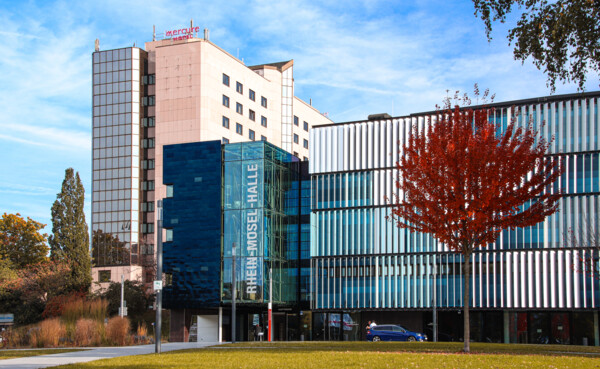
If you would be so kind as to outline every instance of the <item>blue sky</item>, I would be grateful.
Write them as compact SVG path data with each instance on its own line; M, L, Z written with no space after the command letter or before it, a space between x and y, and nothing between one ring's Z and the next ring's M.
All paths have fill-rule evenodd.
M192 17L195 25L210 29L210 40L234 55L238 55L249 65L295 59L295 94L314 105L336 122L365 119L369 114L386 112L395 116L432 110L440 103L448 90L472 91L474 82L496 93L496 102L548 95L545 76L531 64L514 61L506 39L507 25L496 24L491 44L487 42L482 22L474 17L472 1L384 1L370 0L342 2L330 0L308 1L147 1L33 1L23 2L0 0L0 190L0 212L19 213L47 224L46 232L51 232L50 208L58 193L66 168L72 167L80 173L86 190L87 221L90 221L91 160L91 55L96 37L100 40L101 50L136 45L141 46L152 38L152 25L160 32L188 25ZM589 74L586 90L598 90L598 74ZM556 94L577 92L575 85L558 85Z

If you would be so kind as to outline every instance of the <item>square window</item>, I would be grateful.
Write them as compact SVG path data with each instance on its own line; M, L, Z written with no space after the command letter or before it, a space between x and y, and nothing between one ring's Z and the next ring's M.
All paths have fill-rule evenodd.
M243 133L243 128L241 124L237 123L236 124L236 133L240 134L241 136Z
M267 118L263 116L261 116L261 124L263 127L267 127Z
M229 144L229 139L228 139L224 137L222 139L222 143L225 144Z
M308 159L305 155L303 158L303 161L308 161Z
M296 134L293 135L293 140L295 144L298 144L299 142L299 136Z
M307 149L308 149L308 140L304 139L303 142L303 147Z
M249 119L253 121L255 121L255 112L253 110L249 110Z
M255 132L253 130L249 129L249 136L250 140L255 141Z
M294 125L297 126L299 125L299 118L296 116L294 116Z
M255 101L255 91L254 91L251 89L249 89L249 96L250 100Z
M243 115L243 105L239 103L236 103L236 112Z
M241 94L243 94L243 84L239 83L241 82L236 82L236 91Z
M304 130L308 132L309 130L309 126L307 122L305 121L304 120L303 125Z
M229 107L229 97L225 95L223 95L222 100L222 104L227 107Z
M298 153L297 152L293 152L293 154L294 156L298 157Z
M229 118L228 118L224 116L222 118L222 126L226 128L229 128Z
M111 280L111 270L102 270L100 271L99 272L99 278L98 278L100 283L104 283L112 281Z
M266 108L267 108L267 100L264 96L262 97L261 98L261 105Z
M266 137L261 135L261 141L267 141L267 138Z
M229 76L223 73L223 75L222 80L224 85L229 86L230 86L230 80Z

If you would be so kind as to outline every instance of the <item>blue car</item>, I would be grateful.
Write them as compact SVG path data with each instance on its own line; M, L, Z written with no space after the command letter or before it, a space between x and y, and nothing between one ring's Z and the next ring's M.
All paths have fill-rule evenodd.
M427 336L423 334L409 331L402 327L398 325L377 325L367 330L367 340L372 342L385 341L406 341L413 342L418 341L420 342L427 341Z

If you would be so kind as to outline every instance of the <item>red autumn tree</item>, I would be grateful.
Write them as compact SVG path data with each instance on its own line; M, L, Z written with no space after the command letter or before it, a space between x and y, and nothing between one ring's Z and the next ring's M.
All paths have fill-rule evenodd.
M488 120L491 109L483 108L476 109L453 107L447 99L445 108L439 111L437 122L432 122L428 130L418 131L415 126L397 164L400 176L395 183L401 194L394 202L393 219L398 226L417 232L429 233L450 250L463 255L464 289L463 299L464 321L464 352L470 352L469 306L470 296L470 259L475 250L495 241L503 229L535 225L558 209L558 194L550 191L552 185L561 174L562 167L557 159L546 156L549 143L537 137L537 132L529 125L524 128L517 127L514 121L500 134L497 126Z

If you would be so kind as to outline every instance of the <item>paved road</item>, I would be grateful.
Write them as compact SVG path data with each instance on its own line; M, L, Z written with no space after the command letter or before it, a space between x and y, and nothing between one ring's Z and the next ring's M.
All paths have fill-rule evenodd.
M85 351L78 351L47 355L18 358L14 359L0 360L0 369L8 368L15 369L31 369L44 368L61 365L68 364L87 362L101 359L154 353L155 349L154 343L151 345L129 346L123 347L109 347L91 348ZM162 343L162 352L194 348L202 348L213 345L218 345L219 343L202 342L198 343Z

